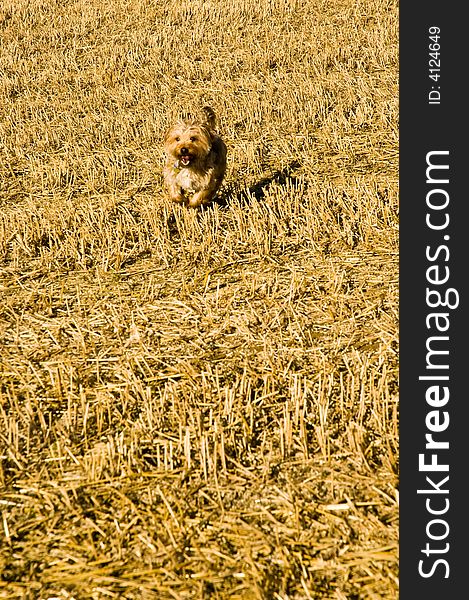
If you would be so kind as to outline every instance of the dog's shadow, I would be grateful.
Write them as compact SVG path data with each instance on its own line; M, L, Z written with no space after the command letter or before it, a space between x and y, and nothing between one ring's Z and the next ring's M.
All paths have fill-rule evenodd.
M285 185L288 180L296 181L297 177L293 174L301 165L299 161L293 161L284 168L276 171L269 176L262 179L248 188L240 188L236 183L232 183L225 186L214 201L217 205L224 208L230 205L234 199L240 204L247 205L254 199L258 201L265 197L265 191L268 186L274 182L280 185Z

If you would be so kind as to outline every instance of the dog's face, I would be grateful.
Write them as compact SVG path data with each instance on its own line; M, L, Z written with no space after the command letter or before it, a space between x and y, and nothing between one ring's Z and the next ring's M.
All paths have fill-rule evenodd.
M205 160L210 151L212 142L210 131L202 125L180 122L175 125L167 132L164 145L167 153L179 161L182 166L188 167L197 162Z

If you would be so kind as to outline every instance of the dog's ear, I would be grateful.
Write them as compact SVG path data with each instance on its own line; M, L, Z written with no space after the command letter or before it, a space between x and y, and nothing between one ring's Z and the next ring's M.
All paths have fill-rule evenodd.
M163 142L164 146L165 145L169 144L173 136L174 132L174 126L170 127L168 127L164 135Z
M216 127L216 116L214 110L209 106L204 106L202 109L203 112L205 117L205 122L207 125L209 130L213 131Z
M218 136L215 130L210 128L206 128L207 133L211 143L212 144L214 143Z

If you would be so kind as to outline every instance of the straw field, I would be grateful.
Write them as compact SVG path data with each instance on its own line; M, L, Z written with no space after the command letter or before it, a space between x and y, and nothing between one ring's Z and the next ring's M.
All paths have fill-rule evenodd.
M398 0L114 0L2 0L0 14L0 598L10 600L235 600L370 600L398 598ZM162 187L163 135L176 116L210 104L219 116L219 130L228 145L228 171L219 199L210 207L194 210L169 203Z

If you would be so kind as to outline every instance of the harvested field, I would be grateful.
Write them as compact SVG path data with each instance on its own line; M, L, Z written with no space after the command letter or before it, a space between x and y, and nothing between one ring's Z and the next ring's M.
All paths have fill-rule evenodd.
M3 0L0 16L0 598L10 600L256 600L385 600L398 598L398 6L397 0L242 0L224 1L128 0ZM209 207L194 211L168 202L162 189L163 135L176 116L209 103L220 117L219 129L228 146L228 170L219 200Z

